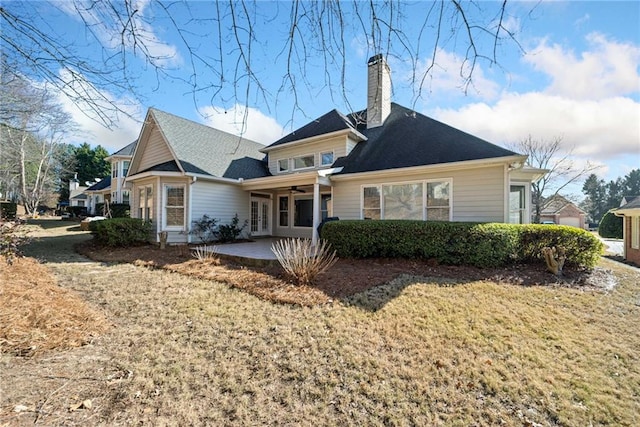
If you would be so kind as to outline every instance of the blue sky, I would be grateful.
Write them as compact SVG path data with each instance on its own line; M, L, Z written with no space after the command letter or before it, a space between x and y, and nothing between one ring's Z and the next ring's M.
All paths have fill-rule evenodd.
M596 173L608 181L640 167L640 2L576 1L509 2L504 24L514 34L520 45L504 41L497 48L498 65L483 60L475 67L472 84L466 89L460 74L465 47L464 33L442 36L433 71L425 81L418 96L418 84L411 80L413 66L397 44L388 51L393 83L393 101L500 145L522 140L528 136L547 140L561 137L566 150L572 150L576 164L593 163L602 166ZM164 57L160 62L174 77L157 76L140 55L128 54L128 70L138 76L137 88L145 97L140 103L121 93L104 93L111 99L128 103L127 109L135 118L120 117L115 128L106 129L82 115L80 108L63 99L66 107L80 125L82 132L72 138L73 143L87 142L115 151L137 138L147 108L151 106L234 133L244 132L245 136L266 144L334 108L346 113L364 108L366 101L366 60L374 53L369 40L357 31L357 24L348 28L344 36L346 58L344 97L338 89L341 69L334 67L325 72L322 65L324 58L319 52L312 52L304 70L294 63L298 98L294 99L289 83L284 80L287 20L291 4L282 2L258 2L253 18L257 36L252 45L252 63L256 78L264 89L263 94L254 82L246 91L246 77L216 93L213 89L194 92L181 79L190 80L190 58L179 37L152 2L138 1L139 14L151 51ZM209 2L199 1L173 9L177 23L190 31L186 36L200 55L216 58L218 47L211 36L219 31L215 22L207 20L216 6ZM86 40L87 32L77 15L62 2L55 8L46 3L37 3L40 13L47 15L52 29L75 43L78 49L96 49ZM419 1L406 3L402 20L408 39L415 41L422 22L433 4ZM233 80L232 50L223 54L226 62L220 69L196 67L198 82L203 85L216 80L216 73L224 72L226 80ZM427 27L415 67L420 70L428 64L433 31ZM479 19L497 9L499 2L480 2L484 15L470 11L469 19ZM223 29L223 36L231 44L235 35ZM111 40L106 35L101 41L107 47ZM573 186L569 192L580 193L580 186ZM246 111L248 119L243 129L242 120Z

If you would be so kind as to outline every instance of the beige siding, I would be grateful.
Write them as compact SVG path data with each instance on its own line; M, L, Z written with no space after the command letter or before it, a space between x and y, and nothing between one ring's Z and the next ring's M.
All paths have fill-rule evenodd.
M289 193L273 194L273 235L280 237L307 238L312 238L312 229L308 227L293 227L294 213L293 196ZM278 196L289 196L289 227L279 227L279 201Z
M283 159L290 159L301 156L313 154L315 157L315 169L326 168L329 166L320 166L320 153L331 151L334 153L334 160L347 154L347 142L345 136L340 136L326 140L277 149L269 152L269 170L274 175L278 174L278 160ZM292 170L293 165L290 161L290 168L289 173L296 172Z
M453 221L473 221L500 222L504 221L504 197L503 166L495 166L495 167L428 174L424 173L407 175L401 178L386 179L382 178L369 178L359 180L333 183L334 203L334 215L344 219L361 219L361 192L362 185L373 185L400 182L446 179L452 179L452 187Z
M143 171L151 167L174 159L163 137L157 127L154 127L148 141L147 141L145 149L142 155L138 169L138 172Z
M202 218L205 214L213 218L220 220L220 223L226 224L230 222L237 212L240 219L240 224L249 219L250 201L250 193L243 190L238 186L230 184L208 182L199 180L191 185L193 210L191 220L196 221ZM245 234L249 232L249 226L244 230Z

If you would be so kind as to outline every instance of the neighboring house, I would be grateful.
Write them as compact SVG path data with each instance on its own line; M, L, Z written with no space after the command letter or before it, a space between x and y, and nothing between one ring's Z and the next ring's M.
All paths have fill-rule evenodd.
M545 200L540 213L540 222L551 221L556 224L576 227L584 229L586 228L586 212L564 197L560 195L555 195Z
M69 206L85 207L87 206L88 198L86 194L84 194L85 190L89 187L85 186L80 186L79 180L77 178L77 172L74 176L74 178L69 181L69 192L70 190L69 199Z
M640 195L633 198L629 197L625 197L626 203L612 212L617 216L623 217L624 258L637 264L640 265Z
M156 232L168 231L170 242L189 242L189 226L205 214L228 223L237 212L241 220L249 219L249 231L252 236L277 236L317 238L317 227L324 218L335 216L341 219L403 219L526 223L530 221L530 186L547 171L524 166L527 157L500 147L391 102L391 81L389 68L381 54L369 59L367 109L347 115L333 110L266 147L251 141L219 131L155 109L150 109L140 134L127 179L132 188L132 216L152 220Z
M137 141L134 141L111 155L104 159L111 162L111 175L103 178L85 190L88 200L88 211L92 214L102 215L102 212L96 212L96 206L105 202L112 203L119 203L130 204L130 194L129 190L125 185L125 180Z

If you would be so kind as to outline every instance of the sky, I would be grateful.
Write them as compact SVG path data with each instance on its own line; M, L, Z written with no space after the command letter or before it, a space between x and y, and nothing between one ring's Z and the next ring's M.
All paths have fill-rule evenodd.
M470 85L460 75L469 70L469 63L463 60L469 46L463 31L450 32L448 25L458 26L460 20L445 14L445 30L440 35L433 68L424 80L414 78L429 66L437 33L432 25L424 25L425 18L436 10L432 2L404 2L395 23L406 31L404 40L395 40L391 47L382 42L392 73L393 101L503 147L530 137L537 140L562 139L563 153L571 153L577 167L589 163L601 166L594 173L608 181L640 167L640 1L515 1L508 3L502 24L518 42L502 39L495 49L496 61L480 60L474 67ZM241 22L233 33L228 12L220 22L210 19L217 6L210 2L196 1L170 9L173 21L151 0L136 0L138 28L144 32L147 50L155 59L152 63L131 45L127 45L127 71L136 77L135 96L102 87L100 95L121 105L131 116L119 115L110 130L85 115L86 109L61 95L61 102L79 125L79 130L68 141L102 146L113 153L138 137L147 108L153 107L267 144L335 108L345 113L366 108L366 61L374 54L373 37L356 24L347 26L339 42L333 41L321 51L314 48L314 35L300 26L294 47L300 52L306 48L306 63L297 56L287 62L290 3L258 1L250 14L255 32L250 49L253 76L235 70L236 63L243 61L234 45L238 40L249 48L245 27ZM104 52L118 46L117 39L100 25L100 17L85 13L84 20L69 3L34 3L38 14L48 17L46 31L53 31L93 58L106 61ZM478 2L480 10L469 9L469 20L493 25L501 2ZM489 56L494 54L492 43L478 36L476 47ZM567 189L569 193L580 194L580 183ZM90 35L97 34L101 49L97 49ZM343 53L346 59L344 70L338 59ZM199 62L202 57L211 65L206 67ZM344 3L345 14L354 6ZM173 22L186 31L176 32ZM166 72L158 73L154 63ZM184 47L187 39L192 51Z

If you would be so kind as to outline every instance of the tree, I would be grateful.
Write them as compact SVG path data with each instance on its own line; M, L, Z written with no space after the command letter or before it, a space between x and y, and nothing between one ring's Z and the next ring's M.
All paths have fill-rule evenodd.
M623 177L619 177L608 182L597 178L596 174L591 174L586 180L582 190L586 197L584 205L592 220L599 221L611 209L619 207L623 197L628 196L640 196L640 169L635 169Z
M77 47L83 40L68 43L66 35L54 32L49 16L41 16L39 10L27 2L5 2L0 8L1 37L7 59L19 73L37 81L48 82L81 107L87 115L107 125L113 124L113 113L127 113L114 99L139 95L136 84L149 76L138 76L127 65L137 59L146 64L159 85L163 81L180 82L188 87L194 99L206 94L207 99L247 105L257 99L293 99L294 111L299 110L298 99L303 96L313 96L318 89L310 86L306 76L311 69L322 69L332 97L340 97L348 104L345 76L354 35L368 53L396 57L411 65L415 100L421 98L428 78L437 65L444 48L457 49L462 59L459 72L467 88L473 85L473 73L481 63L498 64L498 54L507 42L520 47L507 23L513 16L505 2L483 2L437 1L416 6L397 0L345 3L334 0L307 2L214 1L204 5L186 2L119 0L50 2L62 14L72 15L84 22L88 46L100 46L97 57L82 55ZM271 59L281 74L281 83L277 93L271 94L263 85L264 78L255 62L275 44L281 53ZM185 54L181 68L189 70L190 77L182 79L172 72L177 68L171 61ZM420 7L421 25L409 27L405 15L417 15L410 7ZM162 28L165 35L179 41L172 45L161 42L154 32L153 28ZM273 28L284 29L281 34Z
M542 208L545 198L553 197L569 185L578 181L589 173L599 168L589 163L581 167L576 165L572 158L573 149L566 150L562 145L562 137L557 137L547 141L542 139L538 140L530 136L514 144L510 144L510 148L522 154L528 155L527 164L533 167L548 170L544 177L532 185L533 222L539 223Z
M78 146L70 146L63 163L64 167L60 175L60 201L67 201L69 197L68 183L77 173L77 178L81 185L94 182L97 178L101 179L110 175L110 163L104 159L110 155L105 148L99 145L93 148L86 142Z
M56 151L67 130L74 128L69 117L46 87L40 87L11 72L4 61L0 61L2 67L0 92L1 118L0 130L2 141L2 149L0 153L0 164L2 168L0 188L3 188L22 204L28 214L34 213L41 201L51 196L55 188L53 173Z

